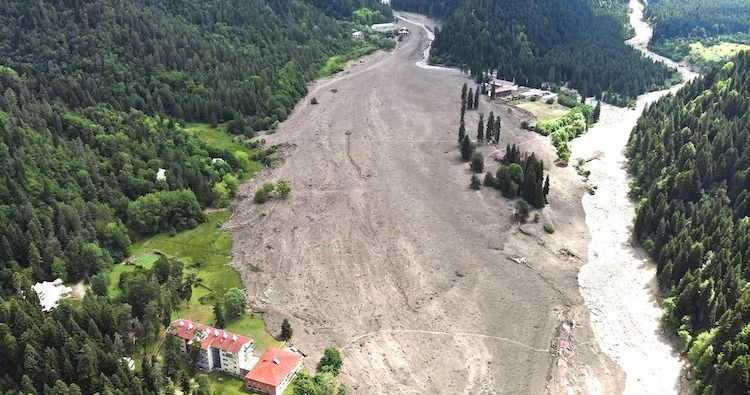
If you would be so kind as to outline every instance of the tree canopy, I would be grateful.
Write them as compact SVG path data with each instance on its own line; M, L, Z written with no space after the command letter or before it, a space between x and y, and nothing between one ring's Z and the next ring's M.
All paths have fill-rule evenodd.
M636 182L632 192L639 200L636 212L635 233L657 262L659 284L669 297L665 300L666 318L679 335L692 366L696 393L736 394L750 392L750 339L748 329L750 322L750 223L750 94L750 53L742 53L734 60L687 85L675 95L668 95L646 110L631 135L627 152Z

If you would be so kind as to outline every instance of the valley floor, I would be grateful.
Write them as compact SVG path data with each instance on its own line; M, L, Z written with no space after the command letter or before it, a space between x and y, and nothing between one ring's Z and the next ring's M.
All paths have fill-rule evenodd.
M427 33L417 25L402 21L413 33L392 52L379 52L356 62L343 72L317 83L275 134L263 136L270 144L287 144L284 161L241 187L233 216L224 226L233 231L233 265L241 274L254 310L263 311L271 333L288 317L295 331L292 343L308 354L308 368L313 368L324 348L333 345L343 350L344 368L341 377L356 394L509 393L620 393L625 375L595 344L585 303L579 292L577 273L588 255L589 239L580 198L586 189L573 169L554 166L555 151L546 138L519 128L528 113L482 100L479 110L487 116L491 110L502 118L503 129L500 147L513 142L543 158L551 174L550 204L543 212L541 222L523 225L523 233L513 221L514 205L493 189L469 190L469 167L460 161L457 140L461 85L469 80L457 71L417 65L429 43ZM288 178L293 190L290 199L255 205L251 196L264 179ZM478 112L467 112L467 131L474 138ZM548 236L541 224L553 222L557 233ZM569 349L560 349L560 338L571 339ZM484 144L479 150L488 155L495 149ZM430 21L414 15L404 15L429 25ZM488 171L497 169L488 157ZM314 96L320 104L309 104Z

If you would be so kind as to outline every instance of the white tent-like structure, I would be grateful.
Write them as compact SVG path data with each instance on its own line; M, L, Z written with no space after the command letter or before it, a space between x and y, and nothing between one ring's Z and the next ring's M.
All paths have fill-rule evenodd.
M42 307L42 311L46 312L50 311L58 306L59 300L68 296L72 293L72 289L64 285L62 280L59 278L51 282L42 282L34 284L33 288L39 299Z

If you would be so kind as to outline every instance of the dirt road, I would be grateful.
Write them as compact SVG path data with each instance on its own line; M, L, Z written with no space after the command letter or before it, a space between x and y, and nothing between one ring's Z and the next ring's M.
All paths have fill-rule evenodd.
M456 71L417 66L429 41L424 29L402 21L413 33L393 51L369 56L340 74L311 86L309 95L275 134L263 137L270 143L290 143L284 162L242 186L233 217L225 226L233 231L233 265L241 272L253 309L265 311L269 332L278 333L283 318L289 318L294 328L294 344L309 354L306 365L313 370L325 346L343 348L344 368L341 378L355 394L513 393L565 393L620 392L624 377L618 367L595 347L587 311L578 290L577 273L587 254L588 238L580 200L584 187L572 170L553 166L554 152L547 139L519 128L523 113L482 101L479 111L501 115L503 122L502 146L515 141L544 158L553 175L550 202L541 222L524 225L525 235L512 221L513 205L491 189L469 190L469 167L460 161L456 140L462 83L471 81ZM251 194L264 179L287 178L293 187L291 199L255 205ZM478 112L467 112L467 131L474 137ZM548 236L542 229L542 222L553 222L558 232ZM571 340L569 350L558 350L560 336ZM480 146L480 150L488 155L494 147ZM321 104L310 105L312 96Z

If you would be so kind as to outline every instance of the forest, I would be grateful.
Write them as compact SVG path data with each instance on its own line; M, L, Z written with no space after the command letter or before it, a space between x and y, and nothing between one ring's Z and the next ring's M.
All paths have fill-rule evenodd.
M584 0L556 0L512 1L465 0L453 6L451 2L439 3L453 9L444 20L442 28L437 31L431 54L431 62L461 67L476 76L496 70L501 78L534 87L539 87L544 83L567 84L587 97L612 98L613 104L626 104L627 100L647 91L664 87L676 78L674 71L641 55L638 51L624 44L628 34L623 26L623 10L619 1L598 2L593 6ZM413 10L423 10L428 1L404 1L404 7ZM399 2L394 2L394 7L398 7Z
M654 25L654 34L653 39L657 41L677 37L703 38L702 37L736 33L750 33L750 2L743 0L713 0L709 1L689 0L650 0L644 14Z
M679 336L692 368L692 384L696 394L737 394L750 392L750 289L747 285L750 278L750 110L750 53L744 52L722 67L716 67L704 76L690 83L674 95L666 96L646 110L632 133L627 150L631 171L636 179L631 192L638 200L634 232L656 261L659 285L668 297L665 301L665 320Z
M34 76L33 92L41 96L59 98L75 109L105 103L120 111L139 110L148 114L160 114L187 121L219 122L231 120L238 114L247 119L247 127L256 131L271 128L277 122L284 120L291 109L306 92L306 83L315 78L327 58L351 50L358 45L349 38L353 24L323 14L320 10L343 19L351 19L355 7L368 6L379 9L385 21L393 16L375 0L301 1L224 0L208 2L181 0L158 2L143 0L113 1L42 1L0 0L0 6L4 11L0 17L0 64L15 69L20 75L29 74Z
M725 62L733 53L735 47L741 49L750 44L750 3L743 0L715 0L710 2L694 0L655 0L649 2L644 13L654 27L654 35L649 47L654 51L678 61L685 61L701 69L707 70L715 64Z

